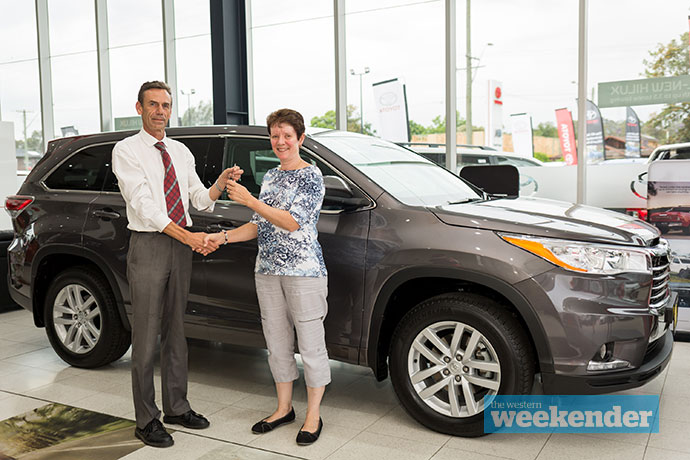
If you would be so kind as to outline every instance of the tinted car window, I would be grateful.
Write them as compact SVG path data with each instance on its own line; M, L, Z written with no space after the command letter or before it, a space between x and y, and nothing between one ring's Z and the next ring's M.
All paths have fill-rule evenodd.
M236 165L241 167L244 171L241 180L242 185L257 198L260 192L264 175L271 169L279 166L280 162L273 152L268 139L239 139L233 138L228 140L226 147L226 154L223 161L223 169ZM330 175L337 175L332 169L321 161L303 150L299 153L303 160L318 167L323 176ZM338 206L328 205L321 209L336 210ZM225 192L222 199L227 199ZM357 191L353 192L358 195Z
M105 144L87 148L73 155L64 162L54 171L50 175L45 181L46 186L52 189L58 189L92 191L101 191L108 168L113 144Z
M690 150L679 150L681 149L669 152L669 153L667 158L664 159L677 160L685 160L690 159Z
M195 160L195 166L197 174L200 178L203 178L205 162L211 139L207 137L182 137L174 139L181 142L187 146L194 156Z
M108 192L115 192L119 193L120 191L117 179L115 175L112 170L112 145L111 149L106 158L106 163L107 171L103 187L103 191Z

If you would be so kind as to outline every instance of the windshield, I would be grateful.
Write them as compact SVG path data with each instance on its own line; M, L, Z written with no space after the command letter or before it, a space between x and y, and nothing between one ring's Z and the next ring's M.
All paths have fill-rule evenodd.
M373 137L341 132L329 132L313 136L328 148L350 163L395 198L405 204L413 206L434 206L457 202L472 201L481 199L480 195L458 177L421 156L387 141Z

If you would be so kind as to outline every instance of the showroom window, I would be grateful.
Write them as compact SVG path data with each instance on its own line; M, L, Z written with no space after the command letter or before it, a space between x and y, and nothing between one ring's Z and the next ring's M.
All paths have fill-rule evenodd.
M44 151L40 101L35 6L34 2L18 2L2 0L0 6L2 13L0 17L0 51L0 120L14 123L15 144L17 151L17 169L29 170Z
M163 44L162 9L160 0L119 0L107 2L110 56L113 119L117 128L120 119L138 116L135 107L138 91L143 82L153 80L165 80Z
M177 72L177 85L178 89L176 99L181 126L213 125L213 92L210 23L210 7L209 2L200 2L196 0L174 0L175 28L175 41Z
M265 124L266 116L279 108L288 107L298 111L303 115L307 126L314 117L327 117L328 111L335 111L335 101L333 3L320 0L293 0L289 1L255 0L251 2L251 31L253 43L253 93L255 120L256 124Z
M48 5L53 100L54 122L54 131L57 136L63 136L99 132L100 126L96 37L94 0L51 0Z

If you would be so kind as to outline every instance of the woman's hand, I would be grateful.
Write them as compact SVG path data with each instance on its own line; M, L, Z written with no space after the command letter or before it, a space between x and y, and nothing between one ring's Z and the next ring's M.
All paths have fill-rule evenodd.
M244 171L239 167L239 166L235 165L230 168L226 168L220 175L217 180L218 187L224 189L230 181L236 181L240 180L242 175Z
M226 186L226 190L230 199L242 205L247 206L251 203L256 200L246 188L236 182L232 181L228 181Z
M214 247L216 248L221 245L225 244L225 236L223 232L218 232L220 233L215 233L206 235L204 239L204 247Z

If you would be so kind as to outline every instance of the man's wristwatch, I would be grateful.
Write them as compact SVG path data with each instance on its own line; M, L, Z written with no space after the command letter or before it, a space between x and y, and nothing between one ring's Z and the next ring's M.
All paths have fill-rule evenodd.
M223 246L224 244L225 246L228 242L227 231L223 230L224 240Z

